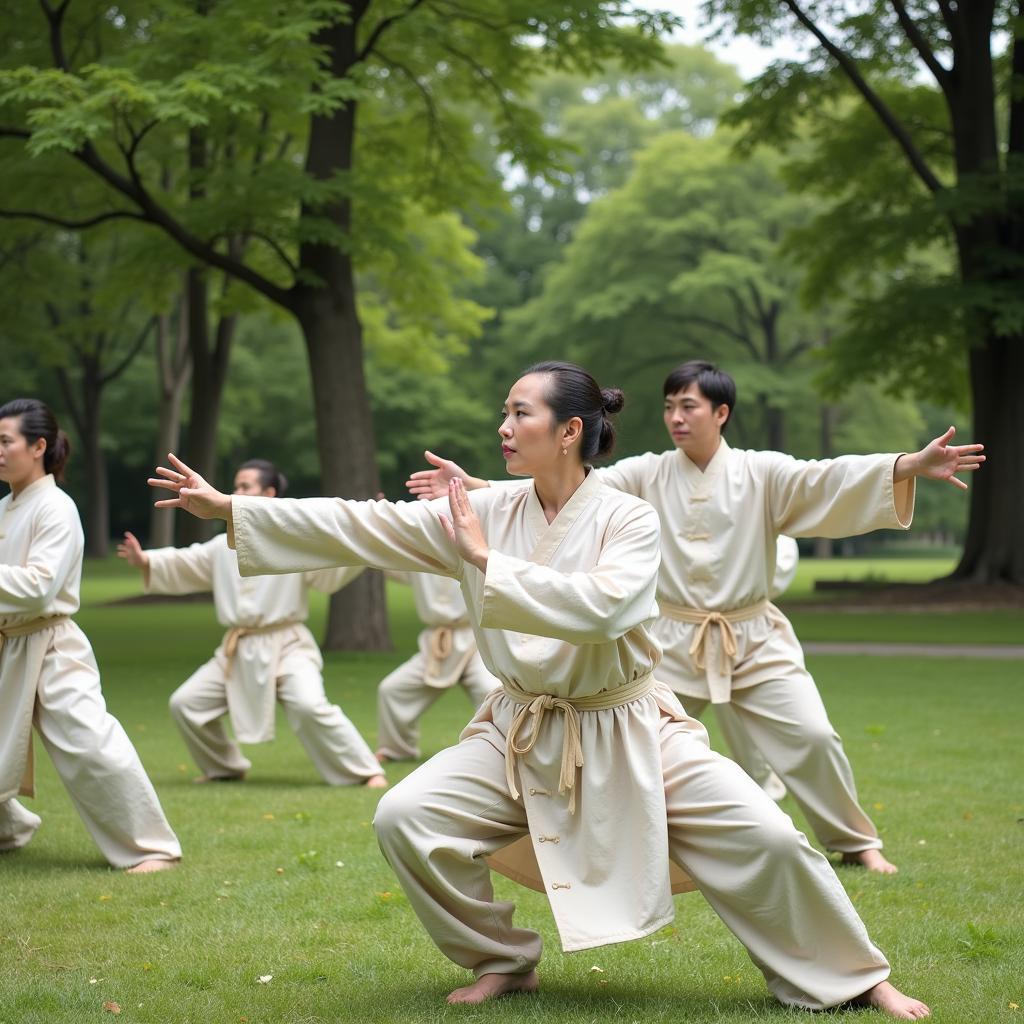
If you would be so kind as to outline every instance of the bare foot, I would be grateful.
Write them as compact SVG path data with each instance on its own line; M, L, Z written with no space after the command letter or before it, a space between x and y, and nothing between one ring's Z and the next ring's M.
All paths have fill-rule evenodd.
M125 869L125 873L138 874L150 873L173 869L180 863L178 860L156 859L155 858L142 861L134 866Z
M221 776L200 775L192 779L193 784L221 783L224 782L239 782L244 781L246 777L246 772L237 775Z
M471 985L455 989L447 996L448 1004L478 1004L488 1000L515 992L531 993L536 991L539 984L535 969L525 974L502 974L492 973L484 974Z
M382 773L368 778L364 784L367 788L374 789L380 789L387 788L388 784L386 777Z
M886 874L894 874L898 872L898 868L886 859L878 849L869 849L852 853L843 853L842 864L857 864L877 873Z
M889 981L883 981L850 1002L854 1004L874 1007L897 1019L910 1020L922 1019L931 1015L929 1007L922 1002L902 994Z

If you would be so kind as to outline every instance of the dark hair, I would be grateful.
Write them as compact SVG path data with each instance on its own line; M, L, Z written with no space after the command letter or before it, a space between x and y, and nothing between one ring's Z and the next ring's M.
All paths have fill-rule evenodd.
M543 361L530 366L522 375L546 374L545 399L553 412L556 423L566 422L573 417L579 417L583 423L581 446L581 456L585 460L609 454L614 446L615 428L609 416L620 411L624 404L624 393L618 388L600 388L594 378L584 369L572 363L556 361Z
M30 445L35 443L41 438L45 439L46 445L43 461L45 471L52 474L58 482L62 482L64 469L70 455L71 447L68 437L59 427L57 419L47 405L38 399L25 398L8 401L0 407L0 418L18 417L20 421L20 431Z
M736 386L732 377L709 362L698 360L692 360L678 366L669 373L664 382L663 393L666 397L684 390L695 382L701 394L710 401L713 411L722 405L728 405L730 415L722 426L723 433L736 406Z
M239 466L238 470L249 469L256 469L260 474L261 489L265 490L271 487L275 489L277 497L282 497L287 489L288 481L284 474L280 472L271 461L263 459L251 459Z

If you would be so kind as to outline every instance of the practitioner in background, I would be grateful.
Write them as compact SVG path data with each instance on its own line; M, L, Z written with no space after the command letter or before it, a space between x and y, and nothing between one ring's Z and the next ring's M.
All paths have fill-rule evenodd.
M499 682L485 667L479 655L460 586L456 580L427 573L387 572L388 579L408 584L412 589L417 615L426 627L418 634L418 652L382 680L378 690L378 745L376 756L380 762L420 759L419 720L446 690L461 684L475 711Z
M37 399L17 399L0 406L0 478L11 490L0 502L0 851L27 846L42 822L16 799L18 795L34 796L33 724L86 828L110 865L135 874L172 868L181 858L181 848L136 751L120 723L106 711L95 657L88 639L71 617L79 610L84 540L77 509L71 498L59 486L71 448L49 407Z
M307 626L309 589L330 593L340 590L362 572L362 568L344 568L271 577L242 578L225 534L184 549L170 547L144 551L134 534L126 533L117 554L142 571L146 593L177 595L212 591L218 622L228 630L212 658L193 673L170 697L170 711L201 773L196 782L243 780L251 766L239 745L270 742L275 736L275 702L280 702L292 728L322 778L330 785L386 786L386 779L370 747L340 708L328 701L324 688L322 654ZM270 461L254 459L241 464L234 477L234 494L280 497L288 485L285 478ZM234 739L225 730L224 717L230 718Z

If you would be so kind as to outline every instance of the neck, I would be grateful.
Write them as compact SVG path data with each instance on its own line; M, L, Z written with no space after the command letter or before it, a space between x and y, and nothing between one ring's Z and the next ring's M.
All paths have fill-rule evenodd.
M684 449L684 454L702 473L706 468L718 450L721 442L721 436L720 434L707 444L699 448L691 449Z
M535 475L533 479L545 518L550 524L585 480L586 473L582 463L571 464L564 469L559 465L549 472Z
M9 481L9 483L13 497L18 497L23 491L46 475L45 471L41 466L23 478Z

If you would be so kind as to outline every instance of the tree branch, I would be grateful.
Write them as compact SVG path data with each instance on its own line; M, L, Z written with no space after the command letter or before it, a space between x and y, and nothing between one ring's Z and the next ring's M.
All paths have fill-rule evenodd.
M889 0L907 37L944 92L948 96L951 83L951 72L940 63L932 47L921 31L918 25L910 15L903 0Z
M120 376L141 350L150 332L157 322L155 315L148 320L119 364L113 369L99 378L102 386L106 385Z
M80 220L70 220L35 211L10 210L0 209L0 219L21 219L37 221L70 230L84 230L105 222L118 219L130 219L138 221L145 221L144 217L132 211L120 210L110 211Z
M140 219L160 228L186 251L202 262L228 273L278 305L288 310L292 310L292 291L276 284L241 261L219 252L214 247L195 235L154 199L145 187L134 163L134 154L131 149L127 152L129 177L124 176L104 160L89 141L70 154L123 196L131 200L141 211ZM39 0L51 27L51 48L56 66L68 71L63 55L61 33L63 15L70 0L63 0L62 6L55 11L50 8L46 0Z
M932 194L943 190L943 186L899 120L865 79L853 58L838 46L824 33L795 0L782 0L785 5L805 29L810 32L837 63L880 120L903 151L916 174Z
M439 151L443 148L438 141L440 137L439 123L440 119L432 93L407 66L382 53L378 53L378 59L398 71L406 77L420 93L426 108L428 127L427 145L428 153L428 164L430 150L435 148Z
M391 26L407 17L426 0L411 0L409 6L403 11L390 17L382 19L371 33L367 41L357 54L354 63L362 62L374 51L374 47L381 37Z

